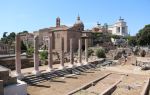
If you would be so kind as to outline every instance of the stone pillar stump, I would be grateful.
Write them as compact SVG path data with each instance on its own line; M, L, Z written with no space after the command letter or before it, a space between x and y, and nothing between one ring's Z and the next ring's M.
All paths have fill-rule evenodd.
M52 37L49 37L48 42L48 70L46 71L53 71L54 70L53 67L53 57L52 52L53 54L52 50L52 46L53 48L52 43Z
M39 44L38 46L39 40L38 36L34 36L34 69L33 74L37 75L36 76L40 75L39 66L39 54L38 56L39 52L38 50L39 48Z
M82 39L80 38L78 42L79 43L78 46L78 61L77 65L80 66L82 65Z
M16 35L15 42L16 40L15 49L15 62L16 72L16 76L18 79L22 79L23 78L23 74L21 72L21 42L20 35Z
M73 49L73 39L71 37L70 42L70 67L74 67L74 62Z
M61 38L60 41L60 65L59 69L64 69L65 68L64 63L64 38Z
M85 38L85 64L88 64L88 38Z

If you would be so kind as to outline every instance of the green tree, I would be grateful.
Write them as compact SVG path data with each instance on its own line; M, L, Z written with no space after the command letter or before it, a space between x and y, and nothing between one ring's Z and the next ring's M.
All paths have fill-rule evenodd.
M15 32L11 32L8 36L9 39L15 40L15 36L16 36Z
M119 39L123 36L115 35L111 35L112 38L117 39Z
M111 42L111 34L107 33L95 33L91 34L93 35L93 43L94 45L106 43L104 42Z
M45 62L48 57L48 52L44 50L42 51L41 51L39 55L40 59L40 61L41 59L44 64Z
M131 46L136 46L137 44L137 40L136 36L130 36L126 39L128 39L128 44Z
M6 33L7 35L7 32L4 32L3 34L3 38L2 36L1 41L2 43L12 45L12 44L15 40L15 36L16 36L15 32L10 33L7 37Z
M33 56L34 50L34 48L32 47L28 47L27 50L26 54L27 52L27 56Z
M22 51L26 51L27 49L26 45L22 42L24 41L21 41L21 49Z
M23 31L18 33L19 34L24 34L29 32L26 30Z
M145 25L145 27L143 29L139 30L139 31L136 36L137 38L137 42L138 44L143 46L144 45L150 45L150 23L149 25Z
M2 39L1 37L1 42L5 44L9 44L8 43L7 35L5 35L9 32L4 32L3 35Z
M5 35L9 32L4 32L3 34L3 38L7 37L7 35Z

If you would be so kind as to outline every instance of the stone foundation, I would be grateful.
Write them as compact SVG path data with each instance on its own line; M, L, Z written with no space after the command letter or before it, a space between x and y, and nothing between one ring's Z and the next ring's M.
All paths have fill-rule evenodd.
M18 80L17 79L17 84L15 84L4 87L4 95L27 95L27 84L25 82ZM1 94L0 93L0 95L1 95Z
M9 69L8 69L4 67L0 66L0 80L3 80L3 86L11 85L12 84L16 84L17 82L17 81L16 77L13 77L9 75Z

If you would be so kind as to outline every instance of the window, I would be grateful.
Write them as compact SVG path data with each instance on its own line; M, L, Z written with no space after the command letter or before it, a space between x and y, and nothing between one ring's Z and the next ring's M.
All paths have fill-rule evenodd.
M122 27L122 33L125 33L125 27Z
M120 32L120 27L117 27L117 32Z

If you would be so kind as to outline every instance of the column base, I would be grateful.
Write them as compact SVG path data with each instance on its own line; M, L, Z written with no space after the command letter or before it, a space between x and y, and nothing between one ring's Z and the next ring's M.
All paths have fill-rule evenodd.
M62 69L66 69L66 67L64 66L60 66L59 69L61 70Z
M49 68L45 71L50 72L52 72L56 70L52 68Z
M71 64L67 67L72 68L76 66L73 64Z
M84 62L84 65L88 65L90 63L88 62Z
M16 76L18 80L22 80L24 77L25 76L21 73L16 73L15 76Z
M38 76L42 73L41 72L37 70L33 70L35 71L31 72L37 76Z
M77 66L82 66L84 64L80 63L77 63Z

